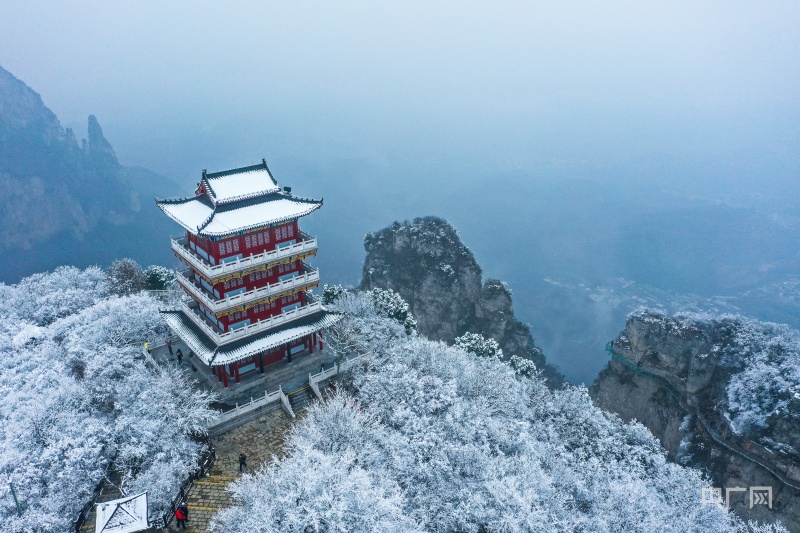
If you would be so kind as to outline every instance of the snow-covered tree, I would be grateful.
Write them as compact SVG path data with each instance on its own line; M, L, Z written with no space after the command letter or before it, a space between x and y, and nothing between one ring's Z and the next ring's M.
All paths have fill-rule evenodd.
M657 440L640 423L627 424L593 406L586 388L572 387L550 391L537 375L527 379L496 357L476 357L460 348L406 334L397 322L382 315L365 294L340 295L334 306L347 315L345 327L374 355L365 366L342 381L342 394L310 410L287 437L287 455L233 486L234 505L218 514L213 526L216 532L389 530L460 531L595 531L736 532L745 526L722 506L700 504L701 489L710 483L700 472L668 462Z
M176 278L175 271L159 265L150 265L144 272L147 290L168 290L171 284Z
M92 267L82 271L74 267L63 266L50 273L35 274L22 280L16 285L0 284L0 312L5 317L9 317L12 328L17 328L16 322L23 322L42 326L50 323L57 319L76 313L93 304L108 294L108 287L105 274L100 268Z
M0 313L0 418L0 519L6 532L36 531L51 532L70 531L74 520L110 467L126 492L148 490L153 515L165 511L183 479L194 469L204 445L192 436L202 434L213 414L207 407L210 397L193 391L181 370L161 374L145 367L140 347L145 339L153 340L166 333L158 314L158 303L144 293L121 297L107 295L103 273L97 269L80 270L68 268L28 278L16 285L2 286L4 298ZM22 508L22 517L18 516L10 488L12 483ZM63 303L57 298L60 283L65 283Z
M147 286L147 279L144 272L139 264L135 260L128 258L113 261L106 271L110 293L118 295L129 295L144 290Z
M233 485L237 505L216 515L212 528L228 532L251 531L283 533L289 531L320 531L410 533L423 530L404 512L402 490L390 476L362 462L363 453L353 453L358 445L374 446L374 439L369 432L380 429L345 396L338 396L331 401L343 407L332 417L320 411L310 415L312 421L304 433L293 432L288 456L262 468L254 476L247 476ZM373 448L365 453L376 453Z
M465 334L455 339L454 345L459 348L469 353L482 357L494 357L502 359L503 353L498 343L494 339L486 338L482 335L478 333L465 332Z

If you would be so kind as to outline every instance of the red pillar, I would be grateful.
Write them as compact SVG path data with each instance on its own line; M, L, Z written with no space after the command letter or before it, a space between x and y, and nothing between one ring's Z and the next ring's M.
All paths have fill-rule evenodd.
M314 335L313 333L309 335L307 340L310 354L313 355L314 351Z
M237 362L231 364L235 376L235 380L237 383L241 383L240 382L239 363Z
M222 366L219 373L222 374L222 380L224 387L224 388L228 388L228 374L225 368L223 367Z
M258 358L260 373L263 374L264 372L263 353L259 353Z
M212 366L211 369L211 371L212 375L216 375L216 367Z
M321 352L324 348L323 337L322 332L319 332L318 334L319 344L319 348Z

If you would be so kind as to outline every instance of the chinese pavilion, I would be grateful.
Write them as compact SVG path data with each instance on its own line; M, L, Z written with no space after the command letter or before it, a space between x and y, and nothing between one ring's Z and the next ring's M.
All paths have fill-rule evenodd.
M306 264L305 259L317 253L317 239L299 230L298 219L322 207L322 201L293 196L289 187L280 188L263 159L261 164L214 173L203 172L194 196L189 198L156 200L158 207L186 230L185 236L172 239L172 251L187 267L178 273L178 281L189 298L179 309L161 312L168 325L227 388L230 378L239 383L242 375L251 372L264 372L264 367L279 360L323 348L321 329L337 321L337 316L326 312L319 301L307 291L318 285L319 271Z

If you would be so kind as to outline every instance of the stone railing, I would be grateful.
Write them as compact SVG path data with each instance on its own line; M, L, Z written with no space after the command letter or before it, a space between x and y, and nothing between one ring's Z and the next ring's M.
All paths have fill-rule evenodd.
M188 307L185 302L181 306L184 312L192 321L196 325L214 340L219 345L227 344L255 333L266 330L291 321L314 313L322 309L322 305L319 301L315 301L304 306L287 311L280 314L228 332L222 333L217 332L212 326L208 324L203 316L197 311Z
M287 396L281 390L280 399L282 406L284 410L291 418L295 418L296 416L291 406L291 404Z
M185 273L181 272L177 280L185 290L211 310L217 312L238 305L256 300L277 293L305 285L319 282L319 269L313 269L300 275L239 294L216 300L212 298L193 282Z
M341 362L328 369L313 375L309 374L309 384L316 397L321 401L322 399L322 395L319 387L319 383L351 368L360 362L365 360L371 356L371 352L367 352Z
M227 411L221 412L219 416L213 423L208 426L210 431L229 422L234 419L261 408L276 401L281 401L285 395L280 386L279 389L270 393L268 392L256 399L251 398L250 402L242 405L236 404L235 408Z
M216 265L212 265L198 255L187 246L185 237L171 237L171 249L195 269L210 279L216 278L228 273L280 260L303 252L317 250L317 239L302 232L300 242L257 254L253 254L233 261L225 262Z

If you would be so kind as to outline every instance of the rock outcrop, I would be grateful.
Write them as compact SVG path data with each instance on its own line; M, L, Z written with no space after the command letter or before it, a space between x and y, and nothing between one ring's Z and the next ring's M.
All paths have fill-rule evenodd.
M0 206L0 225L4 228L0 240L0 260L14 258L3 272L0 281L12 281L21 276L48 269L66 263L80 266L108 262L119 256L134 256L142 262L168 259L168 245L162 254L155 254L141 246L138 250L121 248L126 241L141 244L152 238L164 239L169 234L170 224L147 201L148 209L143 209L141 198L172 193L179 188L163 177L159 180L160 190L138 183L143 171L122 167L95 116L88 118L88 136L79 147L74 131L63 128L55 114L47 108L38 94L6 70L0 68L0 189L4 193Z
M732 379L747 366L754 364L750 354L758 349L756 340L749 344L741 339L755 338L747 328L765 326L765 331L758 332L767 340L771 325L731 316L713 318L690 315L667 318L656 312L641 310L629 316L625 330L610 346L613 357L591 387L590 393L597 405L619 415L624 421L637 420L645 425L661 442L671 459L709 472L716 488L743 487L771 486L773 491L773 510L762 505L749 508L749 493L732 492L731 508L743 518L769 522L779 519L792 531L800 531L800 493L767 471L766 465L794 485L800 487L800 456L795 448L800 442L800 421L789 404L786 411L773 410L762 425L733 429L737 406L732 406L728 390ZM759 395L760 399L767 403L765 395Z
M366 257L363 268L361 287L369 290L376 287L392 289L407 301L418 324L418 330L427 337L451 343L458 336L466 332L478 333L497 340L506 358L515 355L532 360L543 372L551 386L560 386L564 377L553 367L547 364L544 356L534 342L529 326L516 319L510 290L499 280L489 279L482 283L482 271L470 250L461 242L457 230L443 219L430 216L401 223L397 221L387 228L365 236Z

